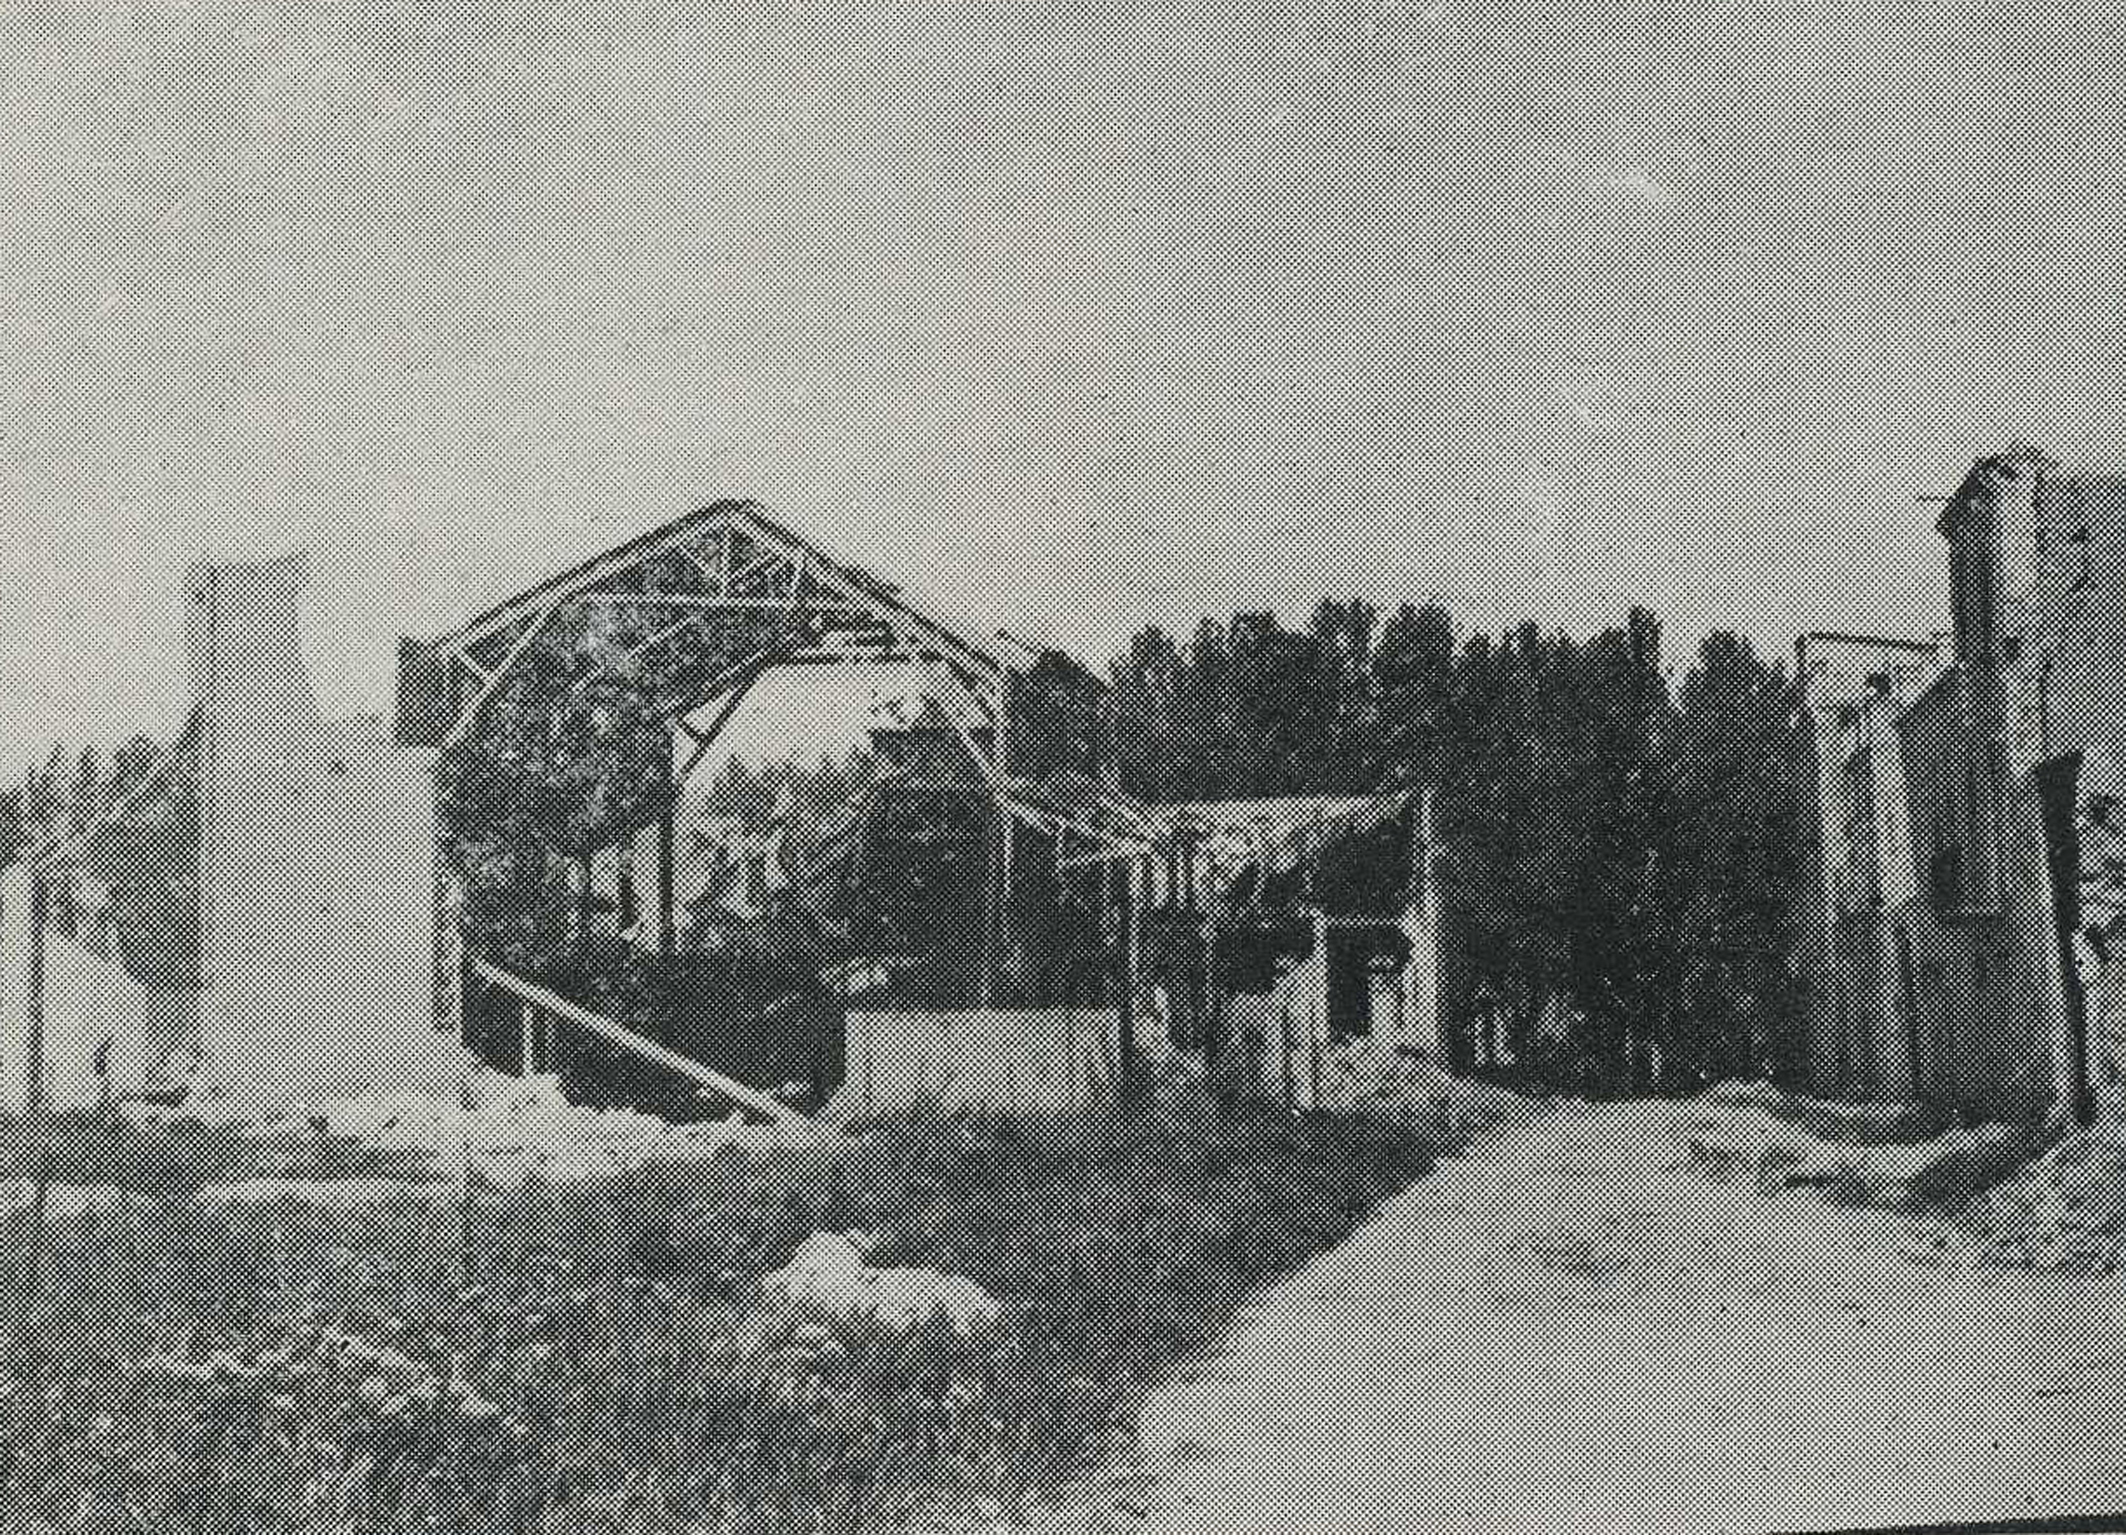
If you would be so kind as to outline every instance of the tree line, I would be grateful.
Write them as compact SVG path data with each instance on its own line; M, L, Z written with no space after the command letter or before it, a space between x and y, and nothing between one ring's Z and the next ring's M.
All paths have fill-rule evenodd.
M1260 612L1201 622L1184 643L1156 626L1142 629L1112 666L1112 734L1125 790L1154 801L1430 787L1434 794L1444 1002L1455 1066L1592 1093L1683 1089L1718 1077L1774 1071L1787 1017L1800 1003L1793 944L1802 817L1790 676L1729 631L1709 634L1679 680L1662 665L1659 621L1643 608L1585 640L1523 624L1502 634L1462 633L1443 607L1404 605L1386 618L1364 601L1323 600L1299 632Z
M1201 621L1186 640L1147 626L1112 663L1099 725L1126 791L1151 802L1430 787L1434 797L1444 1008L1456 1067L1597 1092L1683 1089L1716 1077L1771 1072L1799 995L1794 927L1803 803L1790 676L1731 632L1709 634L1678 678L1663 666L1659 621L1642 608L1582 639L1524 624L1502 633L1463 632L1439 605L1404 605L1386 617L1362 600L1323 600L1298 631L1261 612ZM516 748L471 754L445 777L445 815L499 927L565 904L551 855L524 857L557 841L573 846L625 811L608 787L654 781L635 731L614 729L626 678L572 710L530 709L559 684L533 663L518 688L539 729L517 732ZM0 798L0 859L87 823L141 780L160 753L143 739L109 754L60 752ZM710 808L758 820L786 783L799 803L793 833L860 786L861 763L727 768Z

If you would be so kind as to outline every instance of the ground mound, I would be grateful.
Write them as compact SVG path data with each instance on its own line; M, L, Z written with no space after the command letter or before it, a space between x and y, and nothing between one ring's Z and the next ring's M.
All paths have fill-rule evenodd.
M1747 1178L1769 1195L1798 1187L1815 1188L1838 1202L1918 1213L1942 1213L1959 1209L2009 1175L2039 1149L2042 1136L2031 1127L2001 1123L1940 1129L1937 1115L1919 1106L1894 1103L1848 1104L1791 1095L1765 1083L1729 1083L1700 1096L1677 1126L1690 1164L1723 1182Z
M2108 1125L2074 1132L2030 1160L2013 1175L1974 1198L1964 1212L1965 1222L1980 1238L1994 1261L2071 1272L2110 1272L2120 1267L2126 1250L2126 1126Z
M1336 1112L1366 1112L1439 1125L1456 1136L1538 1113L1543 1103L1491 1084L1454 1077L1423 1056L1406 1053L1371 1038L1357 1038L1337 1048L1326 1058L1322 1084L1324 1107Z

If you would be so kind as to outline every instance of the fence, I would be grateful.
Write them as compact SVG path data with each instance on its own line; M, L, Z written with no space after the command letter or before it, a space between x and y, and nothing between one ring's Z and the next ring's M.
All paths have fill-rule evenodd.
M980 1109L1004 1113L1068 1113L1116 1100L1120 1021L1115 1007L1096 1009L986 1009L939 1011L859 1010L848 1014L848 1076L828 1108L828 1118L841 1121L906 1110L924 1103L947 1110Z

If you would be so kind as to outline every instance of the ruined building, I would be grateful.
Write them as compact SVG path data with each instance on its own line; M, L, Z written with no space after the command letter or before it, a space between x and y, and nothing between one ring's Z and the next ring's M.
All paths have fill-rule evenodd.
M1942 506L1937 525L1949 555L1951 631L1930 643L1812 635L1799 642L1800 679L1817 799L1805 928L1812 1000L1806 1052L1811 1083L1823 1092L1920 1096L1980 1114L2126 1115L2126 865L2120 762L2126 731L2126 476L2067 469L2033 449L2018 447L1977 462Z

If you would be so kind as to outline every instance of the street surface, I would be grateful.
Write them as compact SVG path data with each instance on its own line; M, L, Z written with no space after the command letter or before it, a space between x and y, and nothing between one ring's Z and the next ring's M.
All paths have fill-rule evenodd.
M1068 1518L1116 1529L1819 1529L2126 1512L2126 1279L2039 1275L1969 1266L1929 1241L1926 1225L1879 1212L1838 1209L1801 1190L1766 1199L1748 1186L1715 1185L1685 1163L1681 1126L1705 1106L1645 1103L1568 1109L1498 1131L1388 1203L1350 1239L1257 1300L1216 1355L1174 1378L1146 1404L1136 1456L1105 1474Z

